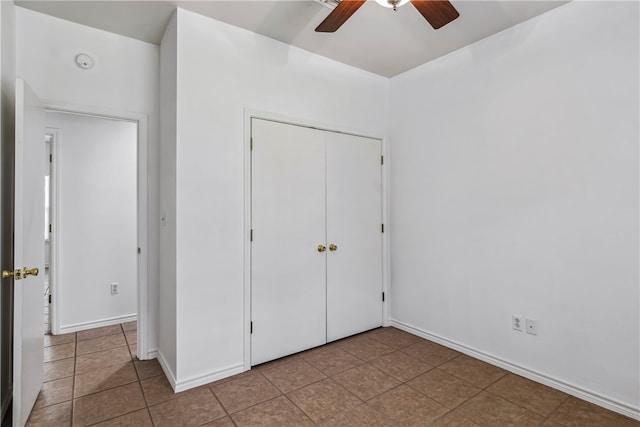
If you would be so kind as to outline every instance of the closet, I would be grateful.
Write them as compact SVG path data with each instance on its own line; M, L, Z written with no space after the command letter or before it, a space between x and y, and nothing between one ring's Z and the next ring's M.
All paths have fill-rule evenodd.
M255 365L380 326L382 322L382 209L381 140L252 118L251 127L252 148L251 155L251 364Z

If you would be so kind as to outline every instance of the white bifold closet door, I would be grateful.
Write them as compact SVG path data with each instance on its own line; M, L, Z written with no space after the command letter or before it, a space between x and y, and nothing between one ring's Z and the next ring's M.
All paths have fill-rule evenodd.
M251 338L251 363L257 364L326 343L326 253L317 252L317 246L325 243L325 198L308 196L325 194L325 138L323 134L312 129L262 120L252 119L253 150L252 155L252 219L253 241L251 245L252 272L251 283L253 332Z
M327 341L332 341L380 326L382 322L382 253L381 144L380 140L326 131L327 176L326 180L327 226L327 247L333 244L338 248L327 255Z
M253 240L251 246L251 319L253 326L251 338L251 364L255 365L380 326L382 322L381 151L381 144L378 140L252 118L252 220Z

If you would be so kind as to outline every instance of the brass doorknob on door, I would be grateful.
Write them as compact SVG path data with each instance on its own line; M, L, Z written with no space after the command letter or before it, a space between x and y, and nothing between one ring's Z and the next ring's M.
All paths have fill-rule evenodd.
M332 244L329 245L329 250L332 251L336 251L338 249L337 245L336 245L332 243Z
M20 278L21 271L19 270L11 271L7 270L3 270L2 273L2 277L3 279L7 278L12 277L17 274L16 280Z
M324 245L320 244L317 248L318 252L324 252L326 251L326 247Z
M39 272L39 269L37 268L33 268L29 269L25 266L23 269L23 275L25 278L29 276L30 275L37 276Z

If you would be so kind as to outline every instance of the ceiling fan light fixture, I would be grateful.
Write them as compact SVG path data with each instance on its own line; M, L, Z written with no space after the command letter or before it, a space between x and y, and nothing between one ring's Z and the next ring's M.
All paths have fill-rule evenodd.
M408 3L411 0L374 0L383 7L392 8L397 11L397 8L402 6Z

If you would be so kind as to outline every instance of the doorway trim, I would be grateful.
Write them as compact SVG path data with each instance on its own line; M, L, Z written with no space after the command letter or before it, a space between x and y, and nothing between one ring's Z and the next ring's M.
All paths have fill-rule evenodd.
M382 167L382 218L383 224L388 224L389 215L388 206L389 171L386 138L369 130L365 130L284 115L260 110L244 108L244 132L243 149L244 171L244 223L243 238L244 262L243 283L244 317L243 328L244 334L243 351L244 371L251 370L251 229L252 224L251 215L252 207L251 202L252 198L251 177L252 168L251 159L251 139L252 135L251 124L253 118L266 120L326 131L365 137L380 140L382 152L385 161ZM389 307L390 297L389 293L390 275L389 227L385 227L382 237L382 287L385 294L382 310L382 326L389 326Z
M137 243L138 247L137 264L137 357L142 360L150 358L148 345L149 341L149 315L151 311L149 305L148 271L149 267L148 216L149 209L148 190L148 115L140 113L130 112L80 105L65 104L50 100L42 100L47 112L73 114L108 119L133 122L137 123ZM53 301L54 308L52 322L52 333L58 333L60 328L59 321L59 296L57 292L57 280L52 279L54 296ZM53 253L51 260L51 266L55 279L56 271L56 249L52 245ZM52 220L54 227L57 220L57 204L52 197L54 205ZM58 145L56 140L52 149L54 157L53 171L55 175L55 161ZM56 197L55 190L51 196ZM54 235L53 240L57 242Z
M57 282L53 275L57 273L57 267L55 269L57 249L57 239L55 234L51 232L49 234L49 294L52 298L52 302L49 305L49 329L52 334L59 333L58 328L58 295L53 299L54 282ZM57 207L55 201L57 194L57 175L55 163L51 161L49 171L50 176L49 189L49 200L50 204L49 211L49 222L52 226L57 226ZM50 154L53 158L57 158L57 146L59 135L59 130L47 127L45 129L45 135L52 135L52 139L50 142Z

